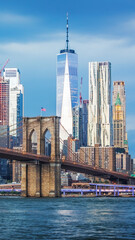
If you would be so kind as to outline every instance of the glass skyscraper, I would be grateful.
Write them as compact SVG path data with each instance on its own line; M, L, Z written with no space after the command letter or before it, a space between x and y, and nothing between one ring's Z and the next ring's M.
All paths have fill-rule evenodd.
M19 69L15 68L5 68L4 71L4 79L9 81L9 122L9 129L11 132L11 136L12 140L11 142L17 146L20 146L22 143L22 132L21 128L22 124L22 120L24 112L24 88L22 84L20 84L20 73ZM19 127L19 131L18 129ZM10 147L12 147L11 145Z
M78 67L78 57L74 50L68 50L66 53L66 50L62 50L61 49L60 54L57 55L57 89L56 114L57 116L61 116L62 102L63 98L64 82L65 78L65 74L68 74L70 84L70 88L71 100L72 108L76 106L77 105L78 97L78 73L77 75ZM65 73L66 60L68 63L68 73Z
M67 130L69 134L73 134L73 122L72 109L77 105L78 99L78 56L73 49L69 49L68 30L68 15L67 18L67 33L66 44L66 48L60 51L60 54L57 55L57 76L56 97L56 115L60 117L61 117L61 123L66 130ZM63 140L67 139L67 134L61 128L60 131L60 136Z

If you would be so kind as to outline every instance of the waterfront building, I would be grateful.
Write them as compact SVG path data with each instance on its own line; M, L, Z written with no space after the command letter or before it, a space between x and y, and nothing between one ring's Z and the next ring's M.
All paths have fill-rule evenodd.
M21 181L21 163L17 161L13 160L12 163L12 182L20 183Z
M1 158L0 159L0 176L2 179L6 179L11 180L12 165L11 165L9 160ZM8 125L0 125L0 147L4 147L8 148L9 146L9 129Z
M9 81L9 100L10 98L9 105L9 129L11 133L10 139L11 145L10 143L10 147L13 147L15 143L17 147L18 146L21 144L22 144L22 133L21 128L22 124L22 120L24 113L24 89L22 84L20 84L20 71L16 68L5 68L4 71L4 79Z
M113 83L113 131L114 146L118 148L125 148L127 152L128 150L128 145L126 127L126 102L125 87L125 83L122 81L117 81Z
M88 118L88 145L90 146L94 146L95 144L99 144L103 147L107 146L111 146L113 142L112 129L112 118L111 97L111 63L109 62L90 62L89 65L89 97Z
M0 147L4 147L8 148L9 146L9 81L4 79L4 77L0 76ZM10 162L9 160L0 158L0 177L4 179L10 179L11 173L11 169Z
M61 184L62 188L64 186L71 186L72 182L72 179L70 173L68 172L61 171Z
M21 162L14 160L12 162L12 182L20 183L21 181ZM14 150L21 151L22 151L22 146L20 147L14 147Z
M57 56L57 77L56 90L56 115L60 117L61 117L61 125L66 129L64 130L61 126L60 129L60 137L63 141L64 140L68 138L68 136L67 131L69 134L73 134L73 116L72 111L74 106L75 107L78 103L78 56L75 52L75 50L69 48L68 29L68 15L67 18L67 33L66 44L66 48L60 51L60 52Z

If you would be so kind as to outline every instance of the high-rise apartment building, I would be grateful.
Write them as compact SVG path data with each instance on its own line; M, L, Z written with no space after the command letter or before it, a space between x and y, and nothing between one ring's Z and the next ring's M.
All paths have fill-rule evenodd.
M89 97L88 118L88 145L90 146L94 146L95 144L99 144L103 147L112 145L112 119L111 98L111 63L107 62L90 62L89 65Z
M22 120L24 112L24 89L22 84L20 84L20 71L16 68L5 68L4 71L4 79L9 81L9 121L9 129L11 133L12 139L12 143L15 142L16 142L16 146L19 146L22 142L22 132L21 130Z
M125 87L125 83L122 81L117 81L113 83L113 131L114 146L118 148L125 148L127 152L128 150L128 145L126 127L126 102Z
M74 138L79 140L80 142L80 146L82 146L83 138L83 129L82 114L82 107L77 106L73 108L73 136Z
M83 100L82 111L82 124L83 132L82 136L83 134L82 146L87 146L87 138L88 124L88 110L89 100Z
M60 117L61 117L61 123L67 131L69 134L73 134L73 118L72 109L77 105L78 97L78 56L73 49L69 49L68 28L68 15L67 17L67 33L66 44L66 48L60 51L60 54L57 55L57 71L56 102L56 115ZM62 140L64 140L68 138L68 134L64 131L62 127L60 127L60 136Z

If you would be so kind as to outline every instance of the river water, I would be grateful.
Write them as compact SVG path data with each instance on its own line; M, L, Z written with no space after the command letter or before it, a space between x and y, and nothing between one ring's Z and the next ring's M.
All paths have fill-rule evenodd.
M92 198L70 198L48 199L44 199L13 197L0 197L0 239L4 240L35 239L79 239L77 240L86 239L97 239L101 240L108 239L135 239L135 198L106 198L102 197Z

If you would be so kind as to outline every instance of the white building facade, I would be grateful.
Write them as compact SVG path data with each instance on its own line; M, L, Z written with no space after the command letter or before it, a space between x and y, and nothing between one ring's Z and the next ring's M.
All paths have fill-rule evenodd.
M24 88L22 84L20 84L20 71L16 68L5 68L4 71L3 76L4 74L4 79L9 80L9 126L10 134L13 138L12 142L13 141L16 141L16 144L17 146L21 144L22 140L22 130L21 132L22 121L24 114Z
M107 62L89 62L89 96L88 117L88 145L90 146L94 146L95 144L99 144L103 147L107 146L111 146L113 144L112 123L112 117L111 96L111 63Z

